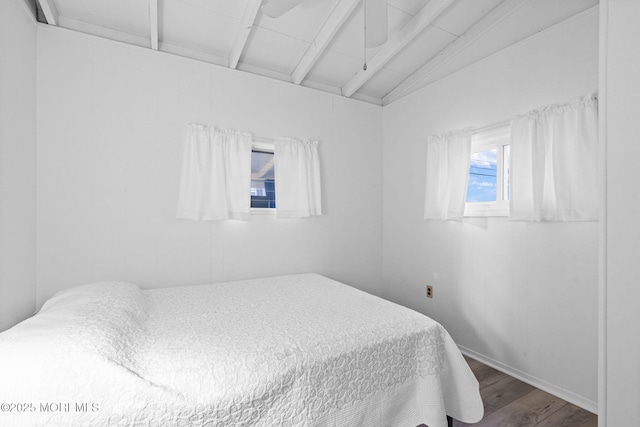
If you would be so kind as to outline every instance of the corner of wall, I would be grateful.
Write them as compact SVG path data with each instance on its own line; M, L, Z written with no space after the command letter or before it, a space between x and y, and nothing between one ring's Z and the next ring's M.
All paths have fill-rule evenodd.
M10 327L32 314L35 310L36 184L36 75L37 38L34 9L36 4L23 0L0 1L0 56L3 60L0 64L0 159L0 254L0 331ZM21 50L14 47L21 46Z

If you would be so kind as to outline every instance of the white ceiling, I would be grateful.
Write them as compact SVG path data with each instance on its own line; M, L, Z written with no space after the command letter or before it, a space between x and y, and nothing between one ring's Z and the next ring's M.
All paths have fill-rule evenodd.
M385 105L431 82L597 5L599 0L388 0L388 40L383 46L364 49L363 13L361 0L306 0L277 19L269 18L260 11L260 0L38 0L39 20L53 25L212 63L378 104ZM368 67L364 72L365 51Z

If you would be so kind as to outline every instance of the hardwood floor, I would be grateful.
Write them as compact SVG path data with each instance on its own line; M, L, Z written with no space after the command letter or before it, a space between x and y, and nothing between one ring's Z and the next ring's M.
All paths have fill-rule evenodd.
M475 424L466 424L454 420L453 427L459 427L470 426L481 427L597 427L597 419L596 415L494 369L471 358L465 357L480 384L480 391L484 404L485 412L483 420Z

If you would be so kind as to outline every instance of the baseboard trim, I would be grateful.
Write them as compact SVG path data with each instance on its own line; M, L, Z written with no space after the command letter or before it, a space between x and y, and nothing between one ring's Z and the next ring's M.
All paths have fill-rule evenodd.
M552 384L514 368L462 346L459 346L460 351L467 356L483 363L533 386L573 404L593 413L597 414L598 410L598 406L597 402L587 399L574 393Z

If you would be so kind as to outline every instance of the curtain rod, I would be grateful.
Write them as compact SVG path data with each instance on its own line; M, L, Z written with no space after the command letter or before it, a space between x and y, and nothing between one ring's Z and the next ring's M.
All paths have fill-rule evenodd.
M252 138L253 142L269 144L273 144L275 143L277 138L287 139L288 140L305 141L309 140L310 141L318 141L314 139L299 138L284 136L282 136L274 138L269 138L261 136L253 135L252 134Z
M274 138L269 138L260 136L252 135L252 140L255 142L272 144L276 143Z
M270 138L253 134L253 133L245 131L238 131L246 135L247 134L251 135L252 141L254 142L266 144L271 144L271 145L275 144L277 138L280 138L294 140L298 140L297 138L286 136L279 136L275 138ZM192 122L188 126L193 126L198 128L207 129L213 129L225 131L225 130L236 131L235 129L231 129L219 128L215 126L210 126ZM316 141L318 140L312 139L308 139L311 141ZM307 141L307 139L303 139L303 141Z
M267 143L271 144L275 143L275 139L273 138L269 138L261 136L257 136L249 132L241 131L240 132L247 134L251 134L252 140L256 142ZM225 128L219 128L215 126L211 126L193 122L192 122L188 124L190 125L188 126L194 126L199 128L225 130ZM228 129L231 130L235 131L235 129Z
M473 134L482 133L490 131L508 126L510 124L510 120L506 120L500 122L488 125L478 128L473 128L472 133Z

